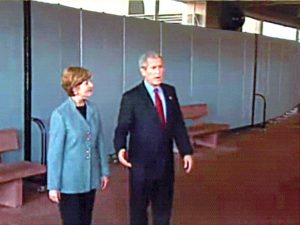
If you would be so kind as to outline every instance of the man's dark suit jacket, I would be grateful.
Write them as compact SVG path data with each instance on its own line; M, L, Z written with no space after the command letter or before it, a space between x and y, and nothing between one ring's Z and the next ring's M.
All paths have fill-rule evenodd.
M163 128L154 104L143 82L142 83L123 94L119 114L117 127L115 131L114 144L116 152L123 148L128 149L128 161L132 163L131 175L136 178L157 178L168 177L173 181L174 174L173 141L174 140L182 157L188 154L192 154L192 150L187 133L174 87L166 84L161 85L166 100L167 118L167 122L165 128ZM129 133L129 145L127 148L127 137Z

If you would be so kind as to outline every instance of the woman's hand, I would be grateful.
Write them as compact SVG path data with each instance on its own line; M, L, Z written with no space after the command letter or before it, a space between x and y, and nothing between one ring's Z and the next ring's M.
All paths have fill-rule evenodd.
M101 179L101 189L102 191L106 189L108 185L109 181L108 177L107 176L103 176Z
M48 195L50 200L55 203L59 203L60 199L60 191L56 190L50 190Z

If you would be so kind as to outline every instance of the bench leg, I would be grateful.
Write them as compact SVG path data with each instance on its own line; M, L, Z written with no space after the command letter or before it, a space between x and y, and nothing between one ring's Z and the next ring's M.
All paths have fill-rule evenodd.
M22 179L18 179L4 183L1 183L0 186L0 204L3 205L10 207L18 207L22 205L23 193L23 183Z
M211 148L215 148L217 147L218 133L214 133L212 134L204 135L200 138L195 138L194 140L194 144L199 146L199 145Z

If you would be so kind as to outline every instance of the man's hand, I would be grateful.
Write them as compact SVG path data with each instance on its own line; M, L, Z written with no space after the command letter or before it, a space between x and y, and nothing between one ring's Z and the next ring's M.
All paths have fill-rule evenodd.
M190 173L191 170L193 165L193 159L191 155L185 155L183 159L185 172L188 173Z
M108 177L107 176L103 176L101 179L101 189L102 191L106 189L108 185L109 181Z
M132 164L127 161L126 152L126 150L125 149L121 149L118 154L118 158L120 163L124 166L130 168L132 167Z
M59 203L60 199L60 192L57 190L50 190L48 195L50 200L53 202L58 203Z

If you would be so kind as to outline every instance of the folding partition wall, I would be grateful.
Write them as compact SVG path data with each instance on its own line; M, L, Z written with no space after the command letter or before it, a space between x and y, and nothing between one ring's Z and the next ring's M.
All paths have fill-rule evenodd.
M265 96L267 101L267 119L279 116L300 102L299 61L300 52L299 43L259 36L255 45L255 35L243 33L170 24L141 19L124 17L69 8L65 6L31 2L32 52L32 116L41 119L47 126L52 110L68 97L60 86L61 71L67 66L78 65L88 68L92 73L96 91L92 98L99 106L103 122L108 154L113 152L112 140L122 93L142 81L138 66L138 57L147 50L154 50L162 53L166 61L166 82L176 86L178 96L181 104L208 103L209 114L206 118L207 121L229 123L232 129L251 125L252 105L254 81L257 92ZM0 43L1 57L0 76L2 81L0 85L0 98L9 103L0 108L0 128L15 127L20 130L21 143L23 139L24 76L23 63L23 14L22 3L18 2L0 1L0 7ZM40 157L40 131L36 125L32 123L32 159L38 161ZM255 99L255 123L262 122L262 101ZM22 154L6 156L7 160L17 160L22 158ZM255 50L257 46L257 62L255 71Z

